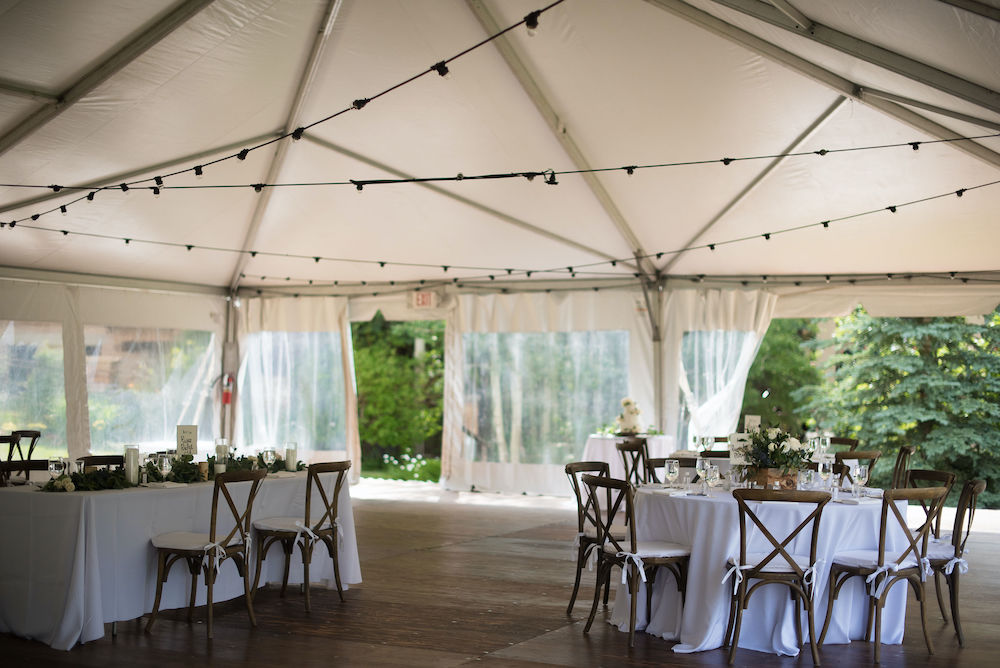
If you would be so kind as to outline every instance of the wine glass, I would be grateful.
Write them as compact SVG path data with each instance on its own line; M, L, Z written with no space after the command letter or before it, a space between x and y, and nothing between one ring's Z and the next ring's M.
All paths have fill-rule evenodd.
M274 463L276 459L276 453L274 449L266 449L261 452L261 457L266 467L270 470Z
M164 479L165 479L170 472L172 468L170 455L164 453L157 456L157 465Z
M65 469L65 463L63 459L59 457L50 457L48 460L48 471L52 479L56 479L64 473Z
M665 461L665 476L671 487L673 487L680 473L679 461L674 459L670 459Z
M720 480L720 471L718 465L713 464L708 466L706 473L706 480L709 488L716 487Z
M699 480L704 480L706 476L707 470L710 465L707 459L700 457L696 461L696 471L699 477Z
M820 477L823 482L823 488L829 488L829 482L833 472L833 461L824 457L818 464L818 472Z
M852 476L855 486L855 496L858 497L863 496L863 490L869 478L869 466L866 464L858 464L853 465Z

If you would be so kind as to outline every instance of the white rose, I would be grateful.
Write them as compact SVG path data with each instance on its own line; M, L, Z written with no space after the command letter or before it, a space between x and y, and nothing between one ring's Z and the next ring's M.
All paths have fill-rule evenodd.
M771 441L768 445L768 450L772 452L773 452L778 449L779 446L775 443Z
M64 488L66 492L71 492L75 490L75 486L71 479L67 479L64 484Z
M772 428L774 427L767 429L767 435L769 439L774 439L778 435L779 429L777 428Z
M803 446L799 440L795 438L791 437L786 442L788 448L792 450L801 450Z

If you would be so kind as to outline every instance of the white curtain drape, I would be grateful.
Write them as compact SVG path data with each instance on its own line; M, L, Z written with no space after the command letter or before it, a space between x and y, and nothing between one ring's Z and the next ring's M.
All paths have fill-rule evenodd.
M267 447L283 447L284 442L297 442L298 457L304 461L319 461L342 456L352 460L352 479L360 477L361 456L357 420L357 402L347 300L338 298L246 298L239 310L239 342L241 361L238 379L236 446L252 450Z
M664 399L662 408L668 434L675 434L679 444L687 443L691 435L717 436L731 433L737 425L747 374L772 317L777 299L772 293L751 290L743 291L709 289L705 290L676 290L666 293L663 310L664 352Z
M563 459L582 450L586 437L578 425L591 425L588 430L612 422L626 393L647 409L643 416L653 423L652 343L641 292L603 290L599 292L582 292L462 295L448 321L445 357L446 372L442 480L449 488L556 494L567 494ZM607 360L620 359L602 388L586 385L607 371ZM628 344L618 359L611 351L615 336ZM606 409L595 409L603 393L611 398ZM546 357L546 349L561 353ZM558 416L546 414L546 410L559 412Z

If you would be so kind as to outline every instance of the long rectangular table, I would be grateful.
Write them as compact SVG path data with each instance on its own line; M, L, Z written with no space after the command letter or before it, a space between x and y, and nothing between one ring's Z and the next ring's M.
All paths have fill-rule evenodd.
M104 637L104 623L134 619L151 611L155 591L156 557L150 542L151 536L172 531L208 532L213 484L201 483L168 489L139 488L93 492L46 493L27 487L0 488L0 631L34 639L65 651L80 643ZM306 473L301 472L289 477L266 477L254 503L253 518L304 515ZM349 486L342 486L338 520L344 532L339 557L342 581L345 586L362 582ZM186 607L190 578L185 568L177 566L164 585L161 609ZM223 562L212 596L218 602L243 595L243 586L234 563ZM324 549L315 551L309 577L312 582L333 581L333 567ZM283 567L283 551L274 548L263 565L262 582L280 581ZM290 583L302 583L302 561L293 557L289 579ZM234 501L242 501L249 490L234 485ZM197 605L205 604L205 587L199 585ZM334 474L323 474L328 489ZM321 507L315 490L312 508Z
M682 653L714 649L722 645L728 619L730 599L734 582L725 578L728 558L739 554L739 528L737 504L730 492L714 491L708 497L679 495L666 490L640 487L636 503L636 531L638 540L666 540L691 546L686 599L683 607L673 578L665 573L655 580L652 609L646 612L644 588L640 594L636 628L666 639L680 641L673 651ZM833 555L838 551L877 548L880 519L881 499L868 499L857 506L830 502L823 511L818 542L818 562L815 601L818 634L826 613L827 582ZM785 587L769 586L754 593L744 618L739 647L792 656L799 654L794 623L794 607ZM867 599L861 578L854 578L840 592L825 643L837 644L864 637L867 618ZM898 585L892 589L883 613L882 643L898 644L902 641L906 601L906 588ZM812 509L794 503L771 503L759 516L780 538L797 525ZM618 590L611 622L622 630L628 631L628 590L622 586ZM808 535L799 535L790 547L793 552L808 554ZM770 549L755 528L748 550ZM891 532L890 548L901 549L905 539L900 532Z

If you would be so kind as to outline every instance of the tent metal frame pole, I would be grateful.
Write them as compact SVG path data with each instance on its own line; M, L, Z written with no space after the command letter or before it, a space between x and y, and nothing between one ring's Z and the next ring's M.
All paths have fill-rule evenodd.
M770 161L766 167L762 170L707 222L683 244L684 248L690 247L751 193L781 164L786 160L788 156L780 156ZM823 126L848 99L844 96L839 96L831 105L784 149L781 153L788 154L796 151ZM677 253L662 267L661 271L665 274L689 251L682 251Z
M190 163L222 153L227 153L240 148L261 143L278 136L278 131L223 145L150 165L146 165L126 171L93 179L81 184L72 185L73 188L88 189L100 188L130 180L139 176L173 168L178 165ZM54 192L14 202L0 206L0 213L19 209L43 203L55 199L66 198L69 191L64 191L58 194Z
M798 21L789 18L784 12L770 4L756 0L712 0L717 4L735 10L759 20L794 33L819 44L826 46L940 91L967 101L996 113L1000 113L1000 93L937 68L816 22L811 22L809 29L804 31L797 25Z
M328 0L312 43L307 61L300 78L287 115L283 134L288 134L296 129L300 113L305 100L311 89L323 52L331 34L344 0ZM266 187L259 195L246 232L242 247L243 253L238 255L230 283L230 291L234 292L238 289L242 274L249 260L246 253L252 249L271 198L272 189ZM278 141L268 168L265 183L276 182L289 148L290 139Z
M761 56L768 58L793 70L848 97L865 103L889 116L937 139L961 139L962 136L900 104L873 97L862 99L860 85L836 74L704 11L691 6L681 0L644 0L649 4L682 18L710 32L747 48ZM951 144L954 148L978 159L994 167L1000 168L1000 154L975 141L959 141Z
M988 120L983 118L973 116L935 105L930 104L910 98L879 90L867 88L860 88L859 96L861 100L868 103L872 97L918 108L988 129L1000 131L1000 122Z
M519 228L606 260L619 259L603 250L595 249L542 228L436 185L428 182L414 182L415 186L423 188L473 208ZM388 165L321 138L307 134L303 138L321 147L352 159L402 179L412 179L414 176ZM621 265L636 271L636 266L628 262L620 262Z
M576 168L582 170L592 169L588 160L540 87L506 35L494 40L493 44L512 72ZM656 276L656 269L630 225L596 174L585 171L581 175L600 204L636 257L642 273L649 277ZM488 34L495 34L502 28L482 0L466 0L467 5Z
M56 104L47 103L41 108L33 111L24 119L0 137L0 157L5 153L62 113L127 66L133 61L200 12L215 0L185 0L117 50L107 58L88 71L58 96Z
M16 82L5 79L0 79L0 95L5 95L38 101L48 104L53 104L59 102L59 96L53 93L41 91L27 87Z

